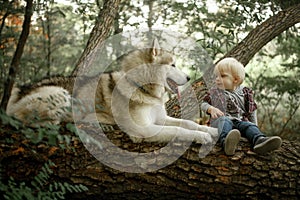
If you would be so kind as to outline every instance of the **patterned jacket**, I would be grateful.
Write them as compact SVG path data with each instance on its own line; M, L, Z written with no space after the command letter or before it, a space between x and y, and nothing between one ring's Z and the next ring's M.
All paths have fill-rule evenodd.
M232 92L216 88L215 87L209 90L203 100L204 101L201 105L201 109L206 112L209 106L211 105L221 110L228 117L240 120L253 122L253 123L257 124L256 114L255 110L257 109L257 105L254 100L254 95L253 90L247 87L239 86L236 90Z

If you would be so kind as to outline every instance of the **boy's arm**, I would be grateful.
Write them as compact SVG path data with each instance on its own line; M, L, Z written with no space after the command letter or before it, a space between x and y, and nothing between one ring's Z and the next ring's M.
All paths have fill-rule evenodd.
M224 116L224 113L222 111L215 107L210 105L209 103L205 102L204 101L201 105L201 110L205 112L211 116L213 118L217 118L221 116Z
M222 111L215 107L210 104L211 102L210 92L209 94L208 92L204 98L203 97L203 102L201 104L201 110L205 112L211 116L211 118L217 118L221 116L224 116L224 113Z
M208 110L211 105L207 102L203 101L205 102L201 103L201 110L206 113L209 114L208 111Z

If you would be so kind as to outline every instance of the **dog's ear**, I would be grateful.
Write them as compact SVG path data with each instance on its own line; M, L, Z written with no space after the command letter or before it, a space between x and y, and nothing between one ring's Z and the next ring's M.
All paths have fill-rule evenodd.
M153 43L152 41L152 45L150 51L150 52L152 56L156 56L160 54L160 46L158 41L157 38L154 38Z

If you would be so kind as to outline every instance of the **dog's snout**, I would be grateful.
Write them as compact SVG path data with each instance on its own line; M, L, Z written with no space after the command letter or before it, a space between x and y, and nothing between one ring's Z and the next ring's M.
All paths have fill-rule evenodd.
M188 75L187 77L187 81L189 81L191 79Z

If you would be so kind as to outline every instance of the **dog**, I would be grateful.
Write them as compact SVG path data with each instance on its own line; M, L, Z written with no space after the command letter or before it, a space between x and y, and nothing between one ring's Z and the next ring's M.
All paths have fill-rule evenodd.
M121 70L107 73L103 73L94 77L53 77L29 86L18 87L14 87L7 108L7 114L14 116L29 125L34 118L38 119L35 124L43 125L47 123L59 124L62 121L72 121L72 117L70 108L72 104L72 99L80 99L81 102L90 102L92 91L95 91L95 97L91 99L95 106L90 113L83 113L88 109L77 106L79 115L75 114L76 118L85 121L91 121L95 120L95 115L98 122L108 124L117 124L123 131L127 133L134 142L146 141L153 142L167 142L171 140L175 137L181 140L188 141L193 141L204 144L211 143L213 138L217 136L217 129L210 127L201 125L189 120L174 118L167 115L165 108L165 94L168 92L180 94L178 87L184 85L190 80L189 76L184 73L176 67L174 56L169 52L161 49L157 40L158 39L154 39L150 48L135 50L127 54L121 61ZM74 90L74 84L79 85ZM91 104L87 103L86 107Z

